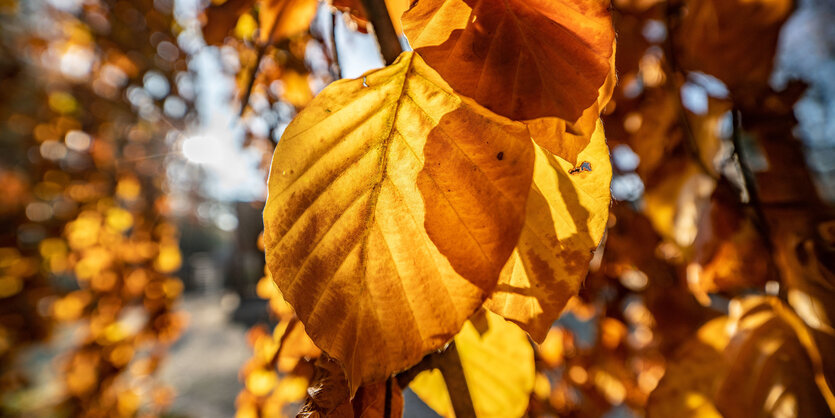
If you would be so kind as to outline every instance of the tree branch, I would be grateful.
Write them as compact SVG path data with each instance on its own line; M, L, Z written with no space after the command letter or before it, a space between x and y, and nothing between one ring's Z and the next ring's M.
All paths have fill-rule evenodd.
M454 340L444 350L427 355L418 363L395 377L401 389L406 387L420 373L426 370L439 369L443 376L452 404L456 418L476 418L471 396Z
M373 29L386 65L392 64L402 51L400 42L391 20L384 0L362 0L362 3Z
M476 416L468 386L464 372L456 346L453 340L439 358L437 365L442 374L449 393L455 415L458 418L475 418Z
M747 204L753 209L755 215L753 221L755 226L759 231L769 251L773 256L773 244L771 240L771 232L760 200L758 188L755 177L752 170L742 149L741 129L741 113L736 107L732 111L732 121L733 129L732 134L733 152L739 164L748 198Z

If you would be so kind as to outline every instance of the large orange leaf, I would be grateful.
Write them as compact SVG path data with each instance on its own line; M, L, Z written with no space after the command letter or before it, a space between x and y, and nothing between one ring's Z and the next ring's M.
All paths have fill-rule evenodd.
M533 181L527 203L525 224L513 254L505 266L495 291L486 304L487 308L520 325L538 342L543 341L552 323L559 315L569 298L576 294L587 273L592 254L602 237L607 221L610 198L609 187L612 171L602 125L600 120L588 147L579 154L580 167L576 167L537 146Z
M608 8L608 0L419 0L402 18L403 27L412 47L449 82L456 91L477 101L495 112L516 120L523 120L551 116L574 121L597 100L599 88L604 84L610 67L609 59L613 53L614 33Z
M599 88L597 101L591 106L584 110L580 118L573 122L554 117L547 117L530 120L526 122L531 133L532 138L539 146L572 164L576 164L578 154L587 147L593 134L596 130L598 120L602 111L611 100L617 80L615 64L615 55L613 52L609 60L609 71L605 83Z
M362 383L378 381L419 361L423 355L440 347L453 336L492 290L521 232L534 163L533 147L526 126L491 114L467 99L460 98L418 55L407 51L393 65L368 73L360 79L342 80L327 87L289 124L276 149L269 180L269 194L264 213L267 264L284 297L293 306L314 343L343 364L353 392Z

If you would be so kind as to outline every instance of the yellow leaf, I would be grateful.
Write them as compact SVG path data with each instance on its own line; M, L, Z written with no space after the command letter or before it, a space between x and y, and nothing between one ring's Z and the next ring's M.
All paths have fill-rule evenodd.
M263 43L272 42L276 42L282 39L307 31L316 12L318 5L318 0L262 0L259 14L260 30L259 40Z
M482 330L469 320L455 338L455 342L469 389L475 412L478 417L521 417L526 411L531 393L534 387L535 374L533 349L525 333L515 325L494 314L484 311L487 328ZM441 372L437 369L420 373L410 384L410 388L429 406L438 413L447 417L453 416L451 402ZM483 321L475 320L477 324Z
M420 0L403 15L403 27L412 47L460 93L472 98L497 113L518 120L552 116L573 121L598 100L598 89L604 84L610 69L610 58L613 53L614 32L608 10L609 0Z
M451 338L491 291L520 234L533 167L533 147L525 126L496 116L454 94L445 82L414 53L406 52L393 65L368 73L360 79L333 82L289 125L277 147L271 168L268 200L264 210L266 258L271 274L316 344L343 364L353 392L361 383L378 381L415 363Z
M270 370L263 370L259 369L252 372L247 376L245 384L247 389L256 396L263 396L271 392L276 385L278 381L276 373Z
M518 243L502 272L495 291L485 306L489 309L518 324L538 342L543 341L553 321L557 318L570 297L577 294L580 285L586 276L593 251L601 240L607 222L610 197L609 188L612 172L602 124L600 120L588 147L578 155L578 168L537 146L533 181L527 204L525 223Z

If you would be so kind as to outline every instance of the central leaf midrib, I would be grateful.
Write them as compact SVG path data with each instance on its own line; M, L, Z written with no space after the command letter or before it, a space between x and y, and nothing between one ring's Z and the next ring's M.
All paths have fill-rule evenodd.
M368 252L367 244L371 229L375 221L376 215L376 210L382 185L387 175L387 170L390 148L393 138L398 114L402 104L407 82L408 75L412 71L414 59L414 55L409 55L409 61L403 75L400 93L398 95L396 101L396 106L393 112L388 132L381 142L380 158L378 163L378 167L380 174L378 180L373 184L369 200L369 207L361 240L360 261L361 271L365 274L367 266ZM366 293L366 285L365 280L360 280L360 285L361 293Z

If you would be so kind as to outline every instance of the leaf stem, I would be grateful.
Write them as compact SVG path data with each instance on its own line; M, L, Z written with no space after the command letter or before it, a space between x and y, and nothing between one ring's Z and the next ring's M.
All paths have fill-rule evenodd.
M390 378L386 380L386 388L384 402L385 402L384 407L384 418L391 418L392 408L392 386L394 383L394 378Z

